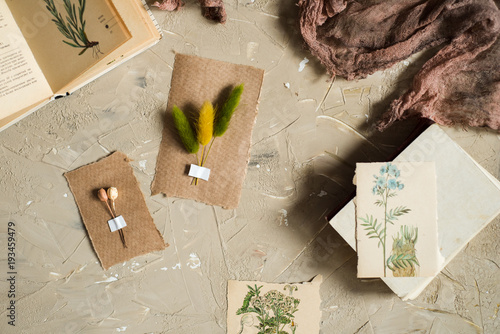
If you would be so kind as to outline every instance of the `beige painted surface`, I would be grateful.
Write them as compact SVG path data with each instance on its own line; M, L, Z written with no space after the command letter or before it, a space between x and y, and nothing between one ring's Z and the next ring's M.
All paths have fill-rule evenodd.
M0 333L225 333L226 319L226 286L229 279L286 282L306 281L318 274L323 274L321 333L456 333L499 332L500 276L500 219L496 219L468 245L424 291L418 299L403 303L380 280L356 280L356 255L323 217L353 190L352 178L356 161L377 161L391 153L410 131L415 122L402 122L382 134L371 131L370 125L386 108L391 99L407 88L411 77L428 54L419 55L392 68L356 82L348 82L340 78L330 81L320 64L304 49L297 27L297 8L294 2L283 0L227 0L228 21L225 26L212 24L202 17L197 2L189 0L179 13L154 12L164 32L164 38L159 44L68 97L51 103L0 134L0 274L6 276L7 221L15 221L17 234L16 329L7 325L6 310L8 285L3 278L0 284ZM259 113L252 137L251 157L239 208L229 211L182 199L150 196L150 185L153 179L174 56L174 51L255 66L265 70ZM132 164L157 227L170 245L165 251L137 258L103 271L91 246L63 173L96 160L115 150L122 151L135 160ZM498 133L482 129L446 129L448 133L487 170L498 177L500 170L500 138Z

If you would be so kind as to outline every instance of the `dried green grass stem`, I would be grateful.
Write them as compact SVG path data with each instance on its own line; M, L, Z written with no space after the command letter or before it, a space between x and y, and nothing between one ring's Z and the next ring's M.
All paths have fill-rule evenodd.
M184 113L181 109L174 105L172 114L174 120L174 124L178 132L182 142L187 151L192 154L196 154L199 149L199 144L195 133L188 119Z
M234 112L239 104L242 93L243 93L244 85L240 84L233 89L230 94L228 98L220 109L218 110L214 127L214 137L220 137L225 133L228 128L231 119Z

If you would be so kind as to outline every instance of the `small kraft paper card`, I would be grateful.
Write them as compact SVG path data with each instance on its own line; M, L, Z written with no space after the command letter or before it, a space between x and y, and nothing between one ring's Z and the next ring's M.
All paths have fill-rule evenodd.
M228 285L228 300L227 333L253 334L264 333L297 334L310 334L319 333L321 316L321 308L320 287L322 280L322 276L318 275L310 282L294 284L281 284L252 281L241 281L229 280Z
M151 187L152 195L163 193L167 196L186 198L229 209L237 208L249 158L252 131L255 121L264 71L253 67L212 60L188 55L176 54L167 108L165 115L163 135L158 156L155 177Z
M387 163L357 163L355 181L357 186L356 201L356 231L358 262L357 277L427 277L437 275L439 268L439 261L440 257L438 247L436 177L434 162L392 162Z
M120 152L115 152L107 157L93 163L64 174L73 194L90 239L103 268L106 270L113 265L150 252L163 250L166 246L162 236L156 227L147 207L142 193L126 155Z

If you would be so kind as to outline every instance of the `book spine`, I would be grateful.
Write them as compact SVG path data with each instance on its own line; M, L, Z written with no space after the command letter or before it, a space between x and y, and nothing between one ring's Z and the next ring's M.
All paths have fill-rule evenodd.
M157 30L160 34L162 37L163 35L163 34L162 30L153 14L150 9L145 0L141 0L142 3L144 7L154 24Z

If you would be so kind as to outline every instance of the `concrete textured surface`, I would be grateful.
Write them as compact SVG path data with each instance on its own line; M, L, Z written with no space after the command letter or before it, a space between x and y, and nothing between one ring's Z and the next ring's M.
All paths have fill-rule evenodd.
M383 159L396 149L416 124L413 120L398 123L384 133L374 132L371 126L392 99L407 88L413 75L434 50L417 55L388 70L355 82L329 78L322 67L304 48L298 29L296 2L287 0L233 0L225 2L229 21L224 25L214 24L203 18L197 1L189 0L180 12L153 11L165 35L160 43L69 96L51 103L0 134L0 265L2 269L0 285L0 333L224 333L226 318L226 288L228 279L288 282L308 281L318 274L323 274L321 333L500 333L499 309L500 305L500 218L495 219L443 270L416 300L403 302L379 280L356 280L356 255L323 218L353 190L352 179L355 161L375 161ZM149 195L163 126L162 117L167 101L175 52L255 66L266 70L258 115L252 138L251 157L239 209L225 210L188 200ZM118 149L129 156L156 225L169 245L165 251L142 256L103 271L93 250L63 173L103 157ZM486 129L447 129L447 133L496 178L500 173L500 135ZM16 328L7 325L7 224L15 221L17 235Z

